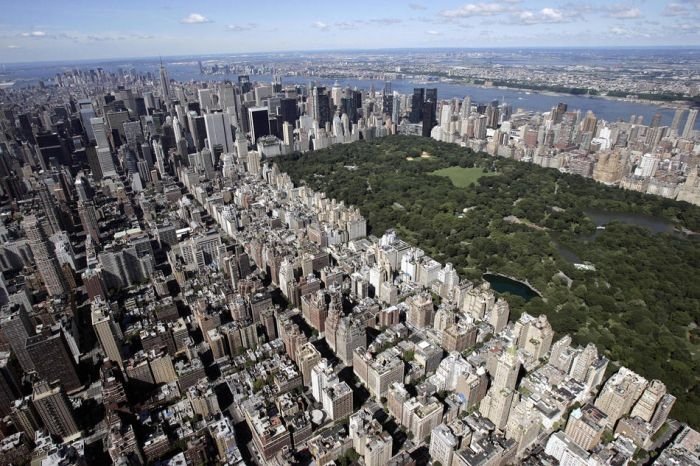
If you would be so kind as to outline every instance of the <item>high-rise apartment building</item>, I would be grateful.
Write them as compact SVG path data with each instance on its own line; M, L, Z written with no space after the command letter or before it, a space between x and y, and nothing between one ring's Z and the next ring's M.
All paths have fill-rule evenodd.
M43 380L35 383L33 389L32 402L44 425L50 433L59 437L66 441L70 440L76 436L79 432L70 404L60 386L56 384L50 384Z

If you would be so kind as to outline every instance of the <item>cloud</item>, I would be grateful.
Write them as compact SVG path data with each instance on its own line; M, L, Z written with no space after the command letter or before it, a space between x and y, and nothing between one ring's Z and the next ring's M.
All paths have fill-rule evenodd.
M693 15L700 12L700 0L680 0L668 3L662 13L663 16L680 16Z
M640 17L642 12L637 8L623 8L621 9L617 9L616 11L612 11L610 14L611 17L619 19L635 19Z
M387 25L398 24L402 22L402 20L397 18L378 18L376 19L370 19L369 22L370 23Z
M429 30L425 32L427 34L435 36L443 34L439 31L433 30Z
M613 36L629 38L641 37L644 38L652 38L651 34L645 33L630 29L619 26L610 27L609 31Z
M410 9L415 10L425 10L428 8L423 5L418 3L409 3L408 5Z
M451 18L459 18L475 16L491 16L501 14L507 12L508 10L505 6L499 3L470 3L455 9L445 10L440 13L442 17Z
M227 30L235 32L243 32L252 30L257 28L258 24L257 23L249 22L250 23L238 24L230 24L227 26Z
M197 24L208 23L212 21L210 20L204 16L198 13L191 13L180 21L181 23L186 24Z
M375 18L366 20L359 19L355 20L339 21L332 23L328 23L320 21L317 21L312 24L313 27L323 31L326 31L334 29L347 30L353 30L362 27L371 27L375 25L379 25L388 26L401 23L404 21L397 18Z
M36 37L36 38L48 36L47 35L44 31L33 31L31 32L25 32L21 33L21 36L26 37Z
M19 46L12 44L11 45L7 45L7 48L10 49L15 49L20 48Z
M524 10L516 15L515 21L527 25L547 23L561 23L571 21L571 16L566 14L560 10L548 7L535 12L528 10Z

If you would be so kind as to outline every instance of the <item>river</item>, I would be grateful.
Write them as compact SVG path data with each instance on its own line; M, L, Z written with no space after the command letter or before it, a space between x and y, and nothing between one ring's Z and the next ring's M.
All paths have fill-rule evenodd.
M670 125L673 119L674 109L666 106L621 100L563 94L543 93L505 88L498 88L434 81L428 83L405 79L391 80L393 90L403 94L411 94L414 87L433 87L438 89L438 98L445 99L471 97L473 103L487 103L496 100L512 104L513 110L522 109L528 111L543 112L548 111L560 102L565 102L570 110L593 111L597 117L609 121L629 120L632 115L644 116L644 122L648 124L656 113L661 113L661 125ZM14 80L17 86L35 84L41 79L49 79L69 69L93 69L99 67L111 72L122 70L134 69L141 73L150 72L157 76L159 61L152 59L139 59L130 61L118 61L82 62L73 64L59 63L8 65L3 74L3 79ZM198 61L191 58L179 60L170 60L166 65L170 78L180 81L205 81L214 82L226 80L237 81L237 74L200 75ZM337 82L341 86L368 90L373 86L379 92L384 86L384 81L376 80L348 78L338 79L321 78L314 76L282 76L282 83L287 85L308 84L312 82L318 85L331 86ZM271 74L250 75L250 80L269 84L272 80Z

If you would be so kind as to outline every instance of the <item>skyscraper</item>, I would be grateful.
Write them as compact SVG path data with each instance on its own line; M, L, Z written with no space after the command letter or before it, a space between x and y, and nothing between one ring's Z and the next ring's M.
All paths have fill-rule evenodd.
M205 124L208 150L209 149L213 154L215 145L220 144L222 147L224 153L229 153L233 151L233 136L230 115L226 113L217 112L219 113L210 113L205 115Z
M326 91L326 87L314 87L312 91L312 116L318 123L320 128L324 128L326 123L331 121L330 98Z
M66 441L72 439L79 431L69 403L64 393L59 385L54 384L50 385L45 381L39 381L34 384L33 390L32 401L44 425L50 433L59 437Z
M67 340L60 328L56 327L57 328L47 329L40 334L28 338L26 342L26 349L34 365L36 371L40 378L52 382L58 379L63 387L68 393L80 388L81 384L77 374L76 365Z
M294 126L297 119L297 102L295 98L284 98L280 100L280 112L279 112L283 122L287 122Z
M412 123L420 123L423 119L422 115L423 109L423 105L425 98L425 88L414 88L411 103L411 112L408 120Z
M161 96L166 102L169 101L171 93L170 88L170 84L167 72L161 59L159 72Z
M269 135L270 133L269 113L267 107L253 107L248 109L249 120L250 126L251 140L254 144L261 137Z
M688 118L685 125L682 135L683 138L690 138L694 130L697 118L698 112L698 108L694 108L689 111Z
M48 240L48 236L45 231L44 226L34 215L28 215L22 222L22 226L27 236L32 253L34 257L37 269L49 295L56 296L63 294L66 290L56 257L54 256L52 243Z
M5 341L7 341L12 351L16 356L22 368L27 372L34 370L34 365L26 349L25 345L27 338L35 333L34 329L26 310L23 306L19 306L13 310L11 309L6 309L0 317L0 331Z
M91 317L93 327L101 348L106 357L111 361L115 362L123 369L123 361L120 346L121 346L118 325L111 317L107 304L101 298L96 298L92 304Z
M683 108L679 108L675 111L671 126L671 131L675 131L677 132L680 126L680 123L684 115L685 115L686 109Z

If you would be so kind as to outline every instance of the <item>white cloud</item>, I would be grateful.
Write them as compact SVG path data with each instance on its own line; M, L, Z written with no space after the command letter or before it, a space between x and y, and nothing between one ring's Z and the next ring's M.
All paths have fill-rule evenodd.
M7 48L10 49L15 49L19 48L19 46L12 44L11 45L7 45Z
M633 38L637 37L647 38L647 39L652 37L651 34L641 32L618 26L610 27L609 32L613 35L618 37Z
M427 34L435 36L443 34L439 31L433 30L429 30L425 32Z
M612 12L609 16L620 19L633 19L638 18L642 15L638 8L630 8L628 9L622 9Z
M252 30L258 27L258 23L249 22L251 23L239 24L229 24L227 27L228 30L236 32L243 32Z
M198 13L191 13L180 21L181 23L186 24L199 24L212 22L209 19L202 15Z
M425 10L428 8L423 5L418 3L409 3L408 5L410 9L415 10Z
M515 20L517 22L528 25L546 23L563 23L571 20L571 17L560 10L548 7L535 12L528 10L524 10L516 15Z
M507 12L507 8L499 3L478 3L472 4L466 4L458 8L450 10L445 10L441 12L441 16L449 18L458 18L476 16L491 16L501 14Z
M20 34L24 37L45 37L47 34L43 31L34 31L30 32L26 32Z
M328 30L329 26L328 24L321 21L317 21L313 23L313 27L314 27L323 31Z

